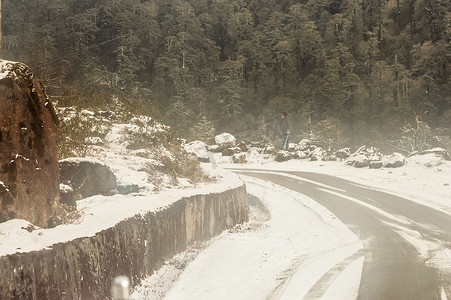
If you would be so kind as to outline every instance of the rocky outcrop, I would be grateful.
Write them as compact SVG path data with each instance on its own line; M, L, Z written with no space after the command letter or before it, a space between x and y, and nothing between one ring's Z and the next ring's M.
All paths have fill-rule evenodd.
M190 245L199 241L207 240L229 228L248 219L248 209L246 201L246 191L244 185L221 193L195 196L182 199L158 211L139 214L93 236L74 240L66 243L55 244L50 248L36 252L9 255L0 257L0 283L0 299L58 299L62 300L83 299L111 299L111 284L115 276L125 275L130 279L132 287L159 268L165 260L184 250Z
M40 227L47 227L49 221L54 215L59 199L59 171L56 141L56 127L58 120L52 105L45 93L43 86L33 75L28 67L20 63L0 61L0 73L6 74L0 81L0 181L3 186L0 190L0 222L15 218L24 219Z
M99 194L107 194L111 191L116 188L116 178L112 171L106 166L99 162L92 159L74 158L70 158L59 161L60 169L61 182L71 187L79 194L83 197L87 197Z

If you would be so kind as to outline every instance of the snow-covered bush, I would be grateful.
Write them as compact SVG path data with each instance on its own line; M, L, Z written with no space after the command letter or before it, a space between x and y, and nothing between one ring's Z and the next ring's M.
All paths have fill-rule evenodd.
M73 108L60 108L58 110L60 121L58 128L58 137L57 141L58 145L58 152L59 158L64 158L77 156L78 157L85 157L88 153L90 149L90 141L94 138L98 140L103 138L111 127L111 124L106 120L97 117L88 111L84 110L81 111Z

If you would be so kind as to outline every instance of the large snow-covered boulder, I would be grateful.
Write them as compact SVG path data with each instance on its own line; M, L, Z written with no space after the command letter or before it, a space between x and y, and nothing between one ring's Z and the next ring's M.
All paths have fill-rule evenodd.
M236 143L236 139L232 134L228 133L222 133L222 134L215 136L215 143L221 147L225 148L230 147L234 147Z
M116 188L117 185L115 176L109 168L96 159L78 158L69 158L60 161L60 170L61 182L71 187L79 194L83 197L87 197L99 194L107 194Z
M190 153L194 154L199 158L207 157L208 151L208 145L204 142L200 141L196 140L198 141L193 141L189 143L184 145L185 150Z
M387 168L396 168L401 167L405 164L405 160L406 158L401 154L396 152L391 155L387 155L382 158L383 166Z
M356 154L358 155L353 155L346 160L346 164L358 168L368 167L370 162L370 161L366 155L362 154Z

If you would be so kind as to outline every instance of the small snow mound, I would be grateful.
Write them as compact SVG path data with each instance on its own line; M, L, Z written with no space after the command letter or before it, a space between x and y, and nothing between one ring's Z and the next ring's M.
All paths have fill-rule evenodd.
M408 158L408 163L411 165L423 166L428 167L436 167L441 165L445 163L444 159L441 155L434 153L428 153L430 154L419 155L415 155Z
M3 235L15 235L13 236L22 235L28 235L32 230L42 229L38 227L25 220L21 219L14 219L1 223L0 224L0 234Z
M197 154L195 155L201 154L205 154L209 151L207 149L208 145L206 143L197 140L184 145L185 149L187 152Z

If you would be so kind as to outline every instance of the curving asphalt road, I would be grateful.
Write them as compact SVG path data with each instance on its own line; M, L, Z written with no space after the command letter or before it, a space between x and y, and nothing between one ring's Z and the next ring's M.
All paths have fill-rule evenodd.
M364 245L364 249L343 261L344 266L364 255L364 261L358 299L404 299L408 300L451 299L451 261L443 261L444 254L451 253L451 216L447 214L398 196L335 177L322 174L305 172L282 172L278 174L257 170L233 170L237 173L262 179L303 194L318 202L333 213L357 235ZM303 299L320 299L330 283L333 274L338 272L344 268L337 266L313 286ZM414 244L418 244L423 245L436 245L419 254ZM416 243L408 243L404 233L416 236ZM433 263L439 255L442 259L441 264ZM295 176L286 177L283 173ZM451 260L450 254L447 260Z

